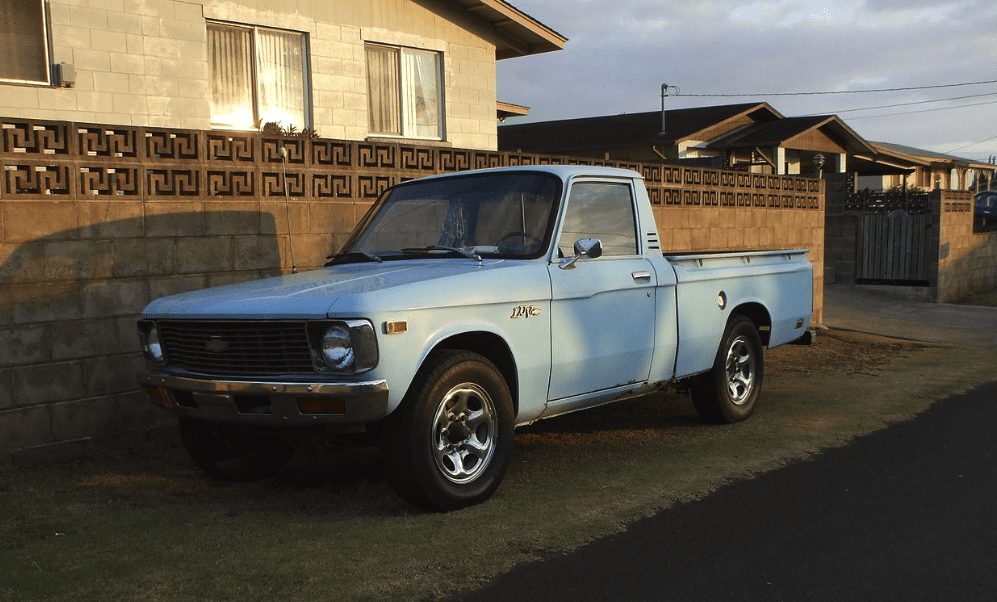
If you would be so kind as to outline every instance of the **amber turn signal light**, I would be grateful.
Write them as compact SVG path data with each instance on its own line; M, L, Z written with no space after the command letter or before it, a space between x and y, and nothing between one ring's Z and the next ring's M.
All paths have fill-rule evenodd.
M166 389L162 387L156 387L147 385L143 385L144 390L149 399L167 409L172 409L173 405L172 401Z

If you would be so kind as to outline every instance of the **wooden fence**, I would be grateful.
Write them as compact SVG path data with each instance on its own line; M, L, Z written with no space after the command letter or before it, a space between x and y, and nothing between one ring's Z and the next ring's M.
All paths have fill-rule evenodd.
M937 240L938 214L933 209L939 203L937 194L923 191L874 191L864 190L847 196L845 206L847 212L858 213L855 275L856 281L927 286L931 278L934 256L931 251L932 240Z
M930 273L930 230L936 219L930 214L913 215L903 214L899 215L862 215L858 225L858 237L859 241L856 271L856 279L928 285Z

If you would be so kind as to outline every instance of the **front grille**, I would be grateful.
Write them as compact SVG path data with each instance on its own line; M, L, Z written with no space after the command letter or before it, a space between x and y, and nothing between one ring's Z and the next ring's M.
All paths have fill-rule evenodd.
M196 373L221 376L244 377L272 376L295 373L309 373L313 371L306 322L256 321L162 321L159 325L169 367Z

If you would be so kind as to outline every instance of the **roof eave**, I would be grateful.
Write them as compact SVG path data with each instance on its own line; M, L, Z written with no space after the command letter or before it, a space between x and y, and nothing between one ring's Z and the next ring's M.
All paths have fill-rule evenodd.
M679 143L688 140L702 140L702 133L721 124L758 112L766 112L768 116L777 120L784 119L784 116L766 102L760 102L747 107L738 113L725 118L697 131L678 137L673 137L669 140L664 140L654 143L658 144L667 143ZM763 123L765 120L760 120L752 124L747 124L733 129L717 136L707 141L707 147L711 147L716 144L721 144L724 139L736 138L738 134L758 123Z
M567 38L503 0L453 0L465 10L487 21L497 33L496 59L500 60L562 50L567 42Z
M850 141L845 145L852 154L871 153L875 153L876 149L873 144L867 141L863 138L842 120L838 117L832 114L820 127L826 125L830 125L835 129L844 134L843 139ZM852 148L852 143L859 148L856 150Z
M497 101L497 118L501 121L511 117L528 116L531 107L500 101Z

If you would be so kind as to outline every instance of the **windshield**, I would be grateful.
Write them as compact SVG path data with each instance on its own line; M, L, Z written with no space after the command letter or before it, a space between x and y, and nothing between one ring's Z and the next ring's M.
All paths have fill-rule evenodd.
M415 181L389 189L358 227L338 256L389 259L429 255L461 255L467 257L535 258L542 256L548 247L561 186L559 179L547 173L510 171Z

